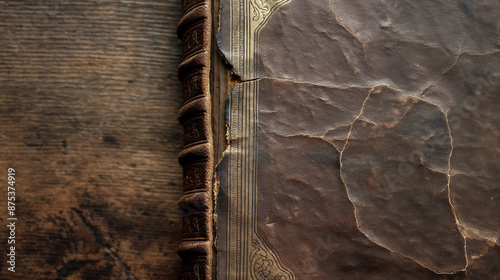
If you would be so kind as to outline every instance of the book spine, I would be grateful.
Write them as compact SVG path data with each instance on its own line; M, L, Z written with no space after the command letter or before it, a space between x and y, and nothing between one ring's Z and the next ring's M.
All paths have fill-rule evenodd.
M211 0L183 0L183 15L178 27L178 36L182 40L183 52L183 61L179 67L179 78L183 85L183 105L179 113L179 120L184 129L184 147L179 156L179 161L183 168L183 195L179 202L179 207L183 214L184 221L183 228L183 240L178 251L183 263L183 279L207 280L212 279L213 263L213 239L212 202L213 146L212 137L210 101L210 55L211 33Z

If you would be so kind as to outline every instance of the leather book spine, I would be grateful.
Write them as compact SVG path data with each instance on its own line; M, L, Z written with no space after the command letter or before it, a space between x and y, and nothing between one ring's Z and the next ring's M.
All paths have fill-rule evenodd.
M183 61L179 67L179 78L183 85L183 105L179 113L179 120L184 129L184 147L179 156L179 161L183 168L183 195L179 202L179 207L183 214L184 221L183 230L183 240L178 251L183 263L183 279L207 280L212 279L213 271L213 222L212 217L213 201L212 196L213 150L210 101L210 55L211 33L211 1L203 0L183 0L183 16L178 26L178 36L182 40L183 52Z

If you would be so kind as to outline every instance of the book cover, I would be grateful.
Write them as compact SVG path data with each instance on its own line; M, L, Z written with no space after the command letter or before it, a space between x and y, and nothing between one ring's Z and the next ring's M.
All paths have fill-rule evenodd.
M223 0L219 1L184 1L185 15L178 28L185 50L185 60L180 67L180 77L184 84L185 105L179 117L185 128L185 151L179 156L185 171L185 194L179 205L185 216L185 240L180 250L185 262L184 279L500 279L500 191L500 140L500 100L499 3L495 1L414 1L272 0Z

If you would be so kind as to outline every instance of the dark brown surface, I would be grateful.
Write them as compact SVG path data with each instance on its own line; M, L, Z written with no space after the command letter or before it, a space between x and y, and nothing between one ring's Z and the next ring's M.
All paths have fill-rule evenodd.
M262 238L297 279L500 279L499 263L500 233L500 163L500 59L498 1L390 1L324 0L292 1L277 9L260 31L256 59L260 67L258 72L246 71L252 68L233 65L244 80L230 96L242 106L230 108L229 131L237 131L241 122L231 120L245 117L253 91L244 88L258 87L256 172L257 182L251 191L257 193L256 211L258 232ZM246 195L247 182L233 183L226 178L244 173L226 163L234 158L246 156L252 148L229 149L221 166L221 189L219 193L217 239L222 265L229 263L224 253L232 250L227 239L233 238L225 228L231 214L240 209L228 203L240 194L227 198L235 188ZM227 273L242 275L249 269L276 279L292 279L283 273L272 271L273 259L266 254L257 265L247 262ZM229 27L222 27L221 46L227 58L250 59L244 51L229 47L241 42L228 35ZM237 147L246 135L231 135L230 147ZM240 210L237 222L243 223L252 215ZM228 17L232 11L225 9L222 16Z
M297 280L313 277L320 279L348 279L355 276L360 279L500 279L497 267L499 240L499 126L499 51L493 13L499 9L496 1L466 4L452 3L442 6L429 1L377 5L363 1L339 1L293 1L281 8L260 33L260 56L264 79L260 81L259 118L261 125L259 153L259 229L276 250L287 267L293 268ZM435 25L423 21L424 14L430 17ZM306 229L307 233L297 237L297 229ZM300 254L300 259L288 257ZM457 22L451 27L447 22Z
M176 158L182 147L182 129L176 118L182 102L181 87L177 77L177 67L181 60L181 44L175 32L181 13L181 0L147 1L0 1L0 157L1 205L7 205L6 180L8 166L16 169L17 220L16 237L16 273L8 272L5 260L7 247L6 206L0 210L1 234L0 279L180 279L181 259L176 253L182 237L182 218L177 206L182 190L182 171Z

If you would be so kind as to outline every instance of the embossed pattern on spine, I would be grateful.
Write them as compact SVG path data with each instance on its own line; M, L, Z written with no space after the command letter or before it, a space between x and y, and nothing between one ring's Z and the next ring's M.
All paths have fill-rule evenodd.
M184 128L184 148L179 157L179 161L183 168L183 195L179 202L179 207L184 216L183 241L178 251L183 261L183 280L212 280L213 262L213 224L211 216L212 210L212 180L213 156L210 102L209 74L210 70L210 48L211 32L210 1L204 0L183 0L183 16L178 26L178 36L182 40L183 52L183 61L179 67L179 78L183 85L184 104L179 113L179 120Z

